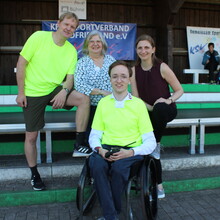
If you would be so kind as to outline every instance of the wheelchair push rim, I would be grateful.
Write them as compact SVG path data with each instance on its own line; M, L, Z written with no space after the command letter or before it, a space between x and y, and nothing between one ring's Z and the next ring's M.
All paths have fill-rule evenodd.
M93 181L89 174L88 164L87 160L84 166L79 179L78 184L76 195L76 204L81 216L86 214L91 210L95 203L96 199L96 195L93 184Z
M142 188L141 186L141 198L143 207L142 208L145 219L151 220L155 220L157 217L157 208L158 202L157 187L156 168L153 158L149 157L145 160L145 166L142 166L141 174L140 175Z

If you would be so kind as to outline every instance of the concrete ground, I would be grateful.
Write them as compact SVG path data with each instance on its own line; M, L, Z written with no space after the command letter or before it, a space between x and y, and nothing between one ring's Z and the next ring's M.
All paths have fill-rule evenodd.
M219 207L220 201L220 188L217 189L198 191L168 194L165 199L159 200L157 220L220 220L220 211ZM7 207L0 207L0 220L78 220L78 211L75 202L69 202L67 203L59 203L36 205L25 206ZM138 205L138 199L134 199L132 200L134 219L139 220L143 220L140 209ZM99 209L96 205L92 212L86 216L83 217L84 220L94 220L98 218L101 214ZM120 220L126 220L122 215Z
M32 190L30 183L30 172L27 166L24 156L0 156L0 220L67 220L78 219L78 212L75 201L75 194L79 175L85 158L73 158L68 154L58 154L53 156L53 164L47 164L44 162L39 166L41 174L47 186L47 190L42 192L36 192ZM187 148L167 148L162 154L163 175L166 198L159 200L157 220L206 220L220 220L220 211L219 207L220 201L220 146L214 146L210 147L206 147L206 151L204 155L195 154L189 156ZM134 217L134 219L141 220L143 219L140 206L140 200L138 196L133 196L131 200ZM91 213L84 217L85 220L96 219L101 215L98 202L97 202ZM126 220L123 212L119 220Z

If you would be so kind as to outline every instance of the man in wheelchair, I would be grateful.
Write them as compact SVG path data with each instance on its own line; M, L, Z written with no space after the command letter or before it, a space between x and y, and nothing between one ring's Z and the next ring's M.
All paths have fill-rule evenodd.
M98 196L103 215L100 219L111 220L117 220L121 210L121 198L129 179L130 167L135 163L144 159L144 155L148 155L152 153L156 146L156 142L153 131L150 119L148 115L147 109L144 103L141 99L134 97L128 92L128 85L130 82L132 75L132 69L125 61L116 61L109 67L109 74L113 90L112 94L105 97L99 103L95 114L89 139L90 146L94 152L89 159L89 165L92 178L93 176L95 189Z

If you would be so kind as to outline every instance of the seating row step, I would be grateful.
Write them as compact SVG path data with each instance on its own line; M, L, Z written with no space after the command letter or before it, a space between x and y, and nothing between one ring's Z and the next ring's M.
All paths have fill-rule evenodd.
M42 204L70 202L75 202L77 185L78 181L78 176L70 176L66 177L48 177L43 179L48 189L38 192L32 190L30 182L30 179L11 180L5 181L0 181L0 207L20 206L29 205L37 205ZM205 167L189 169L185 169L176 171L163 171L163 177L164 181L163 183L167 196L172 193L181 192L187 192L199 190L220 188L220 166L214 166L212 167Z
M177 100L178 114L177 118L170 122L167 127L170 128L185 128L189 127L190 129L189 154L196 154L196 144L197 132L196 134L197 126L199 129L199 153L204 155L205 151L204 149L205 141L205 126L220 126L220 110L219 112L220 105L220 87L216 87L217 85L213 87L208 86L204 85L204 87L196 86L186 90L181 98ZM68 131L75 131L76 126L75 121L75 111L66 112L60 111L54 111L50 108L46 113L46 123L45 127L40 131L46 133L46 142L47 162L50 163L52 162L52 132L56 132L61 131L65 132ZM0 134L11 133L25 133L25 128L23 120L23 116L21 112L1 112L0 117ZM2 108L15 107L14 105L16 105L14 93L7 91L11 89L9 86L0 97L0 105ZM41 133L39 132L37 144L38 154L38 163L41 163L41 141L40 137ZM189 85L184 85L184 91L188 86ZM192 116L191 112L194 112L193 116Z

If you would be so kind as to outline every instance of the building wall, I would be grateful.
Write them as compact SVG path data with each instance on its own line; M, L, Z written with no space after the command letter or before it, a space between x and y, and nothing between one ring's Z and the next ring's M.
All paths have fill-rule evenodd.
M182 70L189 67L188 53L187 49L187 45L186 26L210 27L220 28L220 18L219 14L220 10L220 3L216 4L212 3L191 3L187 0L180 9L178 13L176 14L175 19L173 25L174 49L173 54L173 61L174 65L173 68L179 79L183 83L187 83L192 82L192 76L187 74L186 75L182 74ZM200 81L205 83L208 82L208 75L200 75Z
M14 69L18 58L19 52L27 39L34 31L41 30L41 20L58 20L58 0L0 0L0 13L1 17L0 24L0 85L15 85L16 83ZM173 69L181 83L188 83L192 82L192 77L188 75L187 76L182 74L182 70L189 67L187 51L186 26L219 27L220 21L218 14L220 10L220 4L209 4L193 3L186 1L175 16L173 23ZM151 35L155 38L155 33L156 33L154 20L156 16L154 12L156 6L153 0L135 0L137 1L129 0L96 0L87 0L87 20L92 21L124 22L131 23L137 23L137 34L138 36L143 33L147 33ZM205 76L201 76L206 80Z

